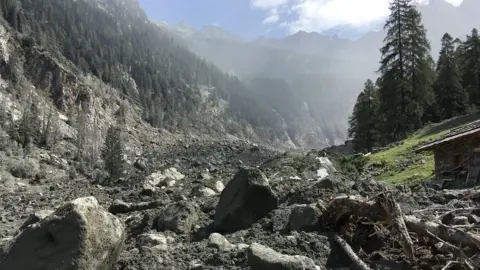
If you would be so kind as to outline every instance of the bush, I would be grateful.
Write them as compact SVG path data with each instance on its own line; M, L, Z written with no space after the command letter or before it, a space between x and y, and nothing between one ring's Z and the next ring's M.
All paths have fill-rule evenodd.
M15 177L25 179L34 178L39 172L40 171L38 162L37 161L33 159L28 158L23 160L13 159L11 160L9 166L9 170L11 174Z
M339 170L339 171L343 172L347 174L354 174L358 175L363 173L367 164L368 160L369 159L365 157L361 154L355 154L357 155L345 156L338 156L334 158L336 164Z

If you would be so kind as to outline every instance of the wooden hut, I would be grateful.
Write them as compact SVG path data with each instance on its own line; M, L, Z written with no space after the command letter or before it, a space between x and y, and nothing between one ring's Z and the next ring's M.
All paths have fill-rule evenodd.
M416 149L415 152L429 151L433 151L435 163L435 174L438 178L447 173L457 171L467 171L467 179L465 179L467 183L480 183L480 120L465 125L453 130L444 136L432 142L426 144Z

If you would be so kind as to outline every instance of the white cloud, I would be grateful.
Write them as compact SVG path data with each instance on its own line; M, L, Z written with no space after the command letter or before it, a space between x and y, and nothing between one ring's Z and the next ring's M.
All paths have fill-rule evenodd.
M339 25L348 25L361 27L385 17L389 15L389 5L388 0L364 0L360 1L356 0L308 0L300 1L292 5L292 9L297 16L296 20L289 23L289 28L293 33L299 30L310 31L323 31Z
M276 8L271 10L270 11L268 17L267 17L263 20L262 24L271 24L276 23L280 20L280 16L277 9Z
M266 18L263 20L262 24L270 24L278 22L280 19L280 18L278 14L274 14L270 15Z
M456 6L460 5L463 1L464 0L448 0L446 1Z
M389 15L389 0L294 0L251 0L251 7L265 10L269 13L263 23L266 24L279 23L280 26L286 27L291 32L295 32L299 30L303 30L308 32L313 31L321 32L337 26L346 25L354 27L367 27L371 24L385 18ZM458 5L464 0L446 0L454 5ZM289 20L282 19L282 15L290 14ZM415 0L422 3L428 2L428 0Z
M276 8L290 1L288 0L251 0L250 2L253 7L260 8L268 9L269 8Z

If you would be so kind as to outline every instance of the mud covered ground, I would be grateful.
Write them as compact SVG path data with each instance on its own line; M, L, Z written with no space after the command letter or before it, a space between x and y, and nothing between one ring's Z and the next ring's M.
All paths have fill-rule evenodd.
M407 256L398 239L398 234L387 225L358 215L342 215L341 219L326 220L328 205L334 198L346 194L366 200L372 199L389 189L405 215L437 222L456 230L469 231L474 237L480 222L480 192L474 189L436 191L421 184L409 186L383 186L372 179L359 176L355 179L347 178L321 161L319 153L282 152L244 142L220 142L203 142L148 149L131 163L128 178L116 183L101 183L85 178L58 177L40 181L15 179L3 182L0 186L0 244L10 242L33 212L42 217L41 210L54 210L66 202L81 197L94 196L102 206L124 222L127 234L123 250L113 268L134 270L159 269L251 269L261 269L254 265L253 258L270 264L270 269L298 269L295 263L279 267L284 259L274 258L277 254L269 256L278 264L252 254L252 242L285 255L302 255L314 261L316 269L356 269L356 264L334 240L335 233L345 239L356 255L372 269L442 269L450 262L468 260L468 265L451 263L447 269L479 269L478 248L453 244L458 250L450 247L440 238L409 232L414 248L414 261ZM238 212L241 217L252 221L247 227L233 230L220 229L233 224L213 224L220 203L228 203L226 198L220 201L222 190L231 189L228 184L242 168L258 168L268 180L270 193L259 198L244 196L243 206L247 210ZM267 197L276 199L276 205L260 215L268 203ZM51 172L60 174L64 171L61 166L50 165ZM0 251L0 260L9 250Z

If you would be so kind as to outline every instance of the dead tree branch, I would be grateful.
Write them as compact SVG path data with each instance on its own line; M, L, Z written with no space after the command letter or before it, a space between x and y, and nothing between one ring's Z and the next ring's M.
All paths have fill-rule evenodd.
M360 259L353 250L348 243L337 234L335 233L333 236L335 241L345 252L350 259L354 262L358 269L363 270L371 270L371 268Z

